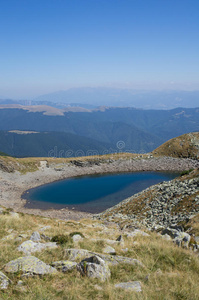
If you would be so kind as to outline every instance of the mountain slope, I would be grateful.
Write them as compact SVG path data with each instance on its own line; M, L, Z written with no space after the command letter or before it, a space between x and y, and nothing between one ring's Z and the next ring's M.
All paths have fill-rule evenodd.
M166 156L176 157L193 158L198 159L199 157L199 132L192 132L194 133L185 134L178 137L172 139L168 141L153 151L153 155Z
M95 151L95 154L101 154L111 148L111 144L100 142L95 140L80 136L75 135L70 133L58 132L24 132L16 131L12 132L4 131L0 131L0 150L10 155L18 157L54 157L64 157L92 155L92 151Z

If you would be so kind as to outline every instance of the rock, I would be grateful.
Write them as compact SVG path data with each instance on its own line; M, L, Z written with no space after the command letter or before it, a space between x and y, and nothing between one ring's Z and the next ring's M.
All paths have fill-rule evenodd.
M119 288L131 291L140 292L142 291L141 284L139 281L131 281L129 282L123 282L116 284L115 283L115 288Z
M64 261L57 261L52 263L51 265L57 269L65 273L66 272L67 272L74 269L76 267L77 263L75 262L70 261L66 260Z
M91 256L97 256L101 258L110 265L116 265L120 263L128 264L133 265L138 265L143 266L143 265L139 260L127 257L120 256L114 255L108 255L96 253L83 249L65 249L64 252L65 255L70 261L81 260L85 258L87 258Z
M15 218L19 218L19 214L15 212L10 212L10 216Z
M163 239L168 241L171 240L172 240L170 236L167 234L163 235L162 236Z
M11 240L15 238L16 234L14 233L12 233L6 236L1 239L2 241Z
M9 285L11 282L11 281L4 273L0 271L0 290L2 290L7 289Z
M108 254L115 255L116 253L116 252L114 248L110 246L106 246L103 250L103 253Z
M127 237L134 237L139 235L144 236L148 236L146 237L151 236L149 234L145 232L138 229L135 229L135 230L129 233L127 233Z
M83 275L87 276L91 278L97 278L101 280L103 282L107 280L111 275L110 270L107 264L104 260L97 256L92 256L81 261L77 266L77 270Z
M120 236L115 240L118 242L119 242L123 243L124 241L123 236L122 235L118 235Z
M83 240L83 237L81 235L77 234L76 234L72 236L72 239L74 243L78 243L79 241Z
M92 252L89 251L84 249L64 249L64 257L65 255L68 259L68 260L72 261L79 260L79 261L87 257L89 257L89 255L92 255Z
M58 247L56 243L55 242L41 243L40 242L36 243L30 240L23 242L17 249L18 251L22 251L25 254L29 254L34 252L43 250L47 248L49 248L53 249Z
M51 241L52 238L48 236L44 235L46 234L41 234L40 237L46 241Z
M41 239L39 232L35 231L36 232L33 232L30 238L30 240L34 241L35 242L39 242Z
M39 231L43 231L42 232L48 229L51 229L51 227L52 226L49 225L45 226L39 229Z
M3 214L5 211L5 209L1 207L0 208L0 214Z
M25 285L24 287L24 282L21 280L20 279L17 283L16 288L18 291L23 292L27 292L27 289Z
M188 248L190 240L191 240L191 236L188 233L184 232L179 232L176 238L173 240L175 244L176 243L178 246L182 246L182 245L187 248Z
M33 256L28 256L24 257L21 257L12 261L11 261L5 265L5 270L8 274L9 273L23 272L23 274L28 275L37 275L52 274L56 274L57 272L58 271L54 268L44 263L44 262Z

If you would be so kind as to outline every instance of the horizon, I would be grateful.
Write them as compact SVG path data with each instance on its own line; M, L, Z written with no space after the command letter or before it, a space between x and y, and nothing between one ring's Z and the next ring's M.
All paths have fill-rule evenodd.
M108 0L76 0L58 1L17 0L2 1L0 14L1 50L0 98L21 99L33 99L41 95L74 88L82 88L86 87L95 88L100 87L129 89L136 90L181 90L194 91L199 90L199 59L198 55L199 49L198 31L199 25L198 13L199 7L199 2L195 0L188 1L182 0L171 1L147 0Z

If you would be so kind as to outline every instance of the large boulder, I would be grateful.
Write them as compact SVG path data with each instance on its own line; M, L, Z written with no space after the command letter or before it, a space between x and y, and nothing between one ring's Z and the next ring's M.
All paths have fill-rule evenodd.
M45 264L44 262L33 256L27 256L25 257L21 257L17 259L11 261L5 265L5 271L8 273L12 273L21 272L26 275L37 275L52 274L56 274L58 271L54 268L49 265Z
M81 261L77 266L77 270L83 275L87 276L91 278L97 278L104 282L105 281L111 276L110 270L107 263L102 259L98 256L92 256Z
M17 249L18 251L22 251L24 254L28 254L43 250L47 248L53 249L58 247L56 243L54 242L42 243L38 242L34 242L31 240L30 240L23 242Z

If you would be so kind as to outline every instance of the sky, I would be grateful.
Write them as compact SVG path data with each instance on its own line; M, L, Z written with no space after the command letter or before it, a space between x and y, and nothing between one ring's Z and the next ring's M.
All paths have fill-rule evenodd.
M0 98L30 99L42 94L77 87L97 87L101 86L140 89L168 89L199 90L199 0L0 0Z

